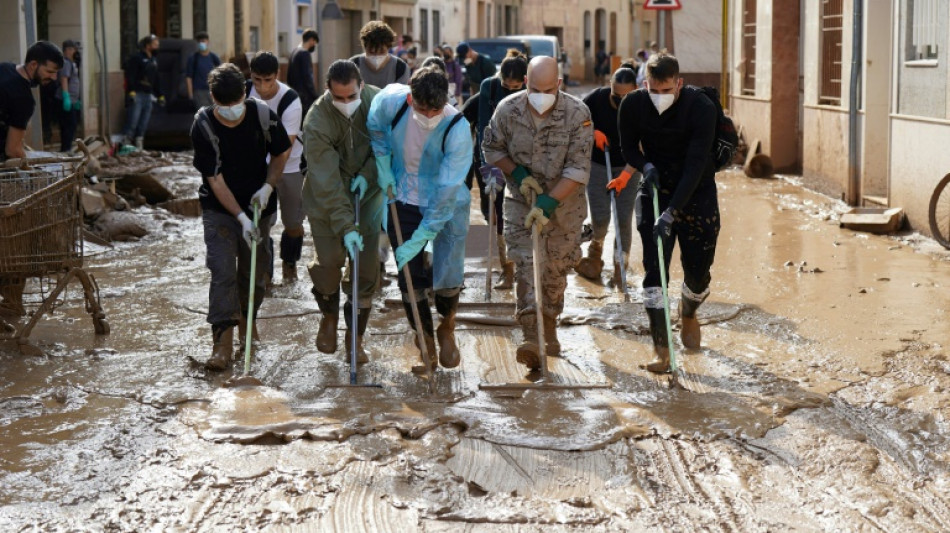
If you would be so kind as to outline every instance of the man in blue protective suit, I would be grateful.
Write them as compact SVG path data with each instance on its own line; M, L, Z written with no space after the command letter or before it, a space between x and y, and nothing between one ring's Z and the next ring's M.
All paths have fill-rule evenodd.
M468 123L456 109L448 104L448 82L443 71L433 66L418 69L412 76L409 86L394 84L384 89L373 100L367 125L370 133L378 171L378 184L385 193L393 196L404 245L394 248L399 274L399 285L410 324L415 329L410 303L417 301L425 339L415 339L421 351L425 345L431 355L435 351L435 335L440 343L438 363L432 357L431 364L451 368L459 366L460 356L455 340L455 318L463 282L465 245L469 224L470 194L464 182L473 154L473 144ZM432 315L427 293L434 290L436 308L442 319L437 331L433 331ZM432 242L434 255L431 268L426 266L421 252L428 242ZM409 294L402 268L408 264L415 293ZM387 232L394 247L398 241L394 224L388 224ZM425 366L416 366L413 372L426 372Z

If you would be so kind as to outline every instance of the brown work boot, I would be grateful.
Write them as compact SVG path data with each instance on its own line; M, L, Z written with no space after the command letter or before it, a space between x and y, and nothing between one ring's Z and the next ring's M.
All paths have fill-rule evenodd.
M284 283L290 283L298 280L297 273L296 263L282 262L282 278Z
M439 360L437 355L432 316L428 298L423 298L416 303L422 324L421 323L424 339L420 339L416 333L416 327L412 312L412 305L406 301L406 295L403 295L403 303L407 318L414 334L416 347L420 350L420 359L424 364L425 358L423 355L424 348L429 360L430 367L433 372L437 369ZM418 374L426 374L426 369L423 363L412 367L412 372Z
M546 346L546 355L552 357L561 357L561 346L557 337L557 319L544 314L543 318L544 334L544 338Z
M225 370L231 365L233 354L233 326L229 326L225 328L213 327L213 348L211 356L206 362L206 366L209 370L216 371L221 371Z
M239 345L244 345L246 338L247 322L246 315L242 313L242 317L239 319L238 326L238 331L239 335L236 341ZM258 326L257 319L255 319L252 328L252 342L260 342L260 336L258 330Z
M603 240L594 240L590 241L586 257L582 258L575 266L575 271L584 278L594 281L599 281L604 264L602 259L603 245Z
M517 362L526 365L530 371L536 371L541 368L540 355L540 350L538 344L538 333L536 317L533 313L528 313L520 316L520 321L524 338L524 342L516 349L516 358Z
M701 347L701 330L696 313L698 308L701 303L691 299L684 294L681 299L680 307L681 329L681 338L684 346L691 350L699 350Z
M436 355L436 345L434 337L427 333L424 336L425 347L426 347L430 363L431 370L435 372L438 367L438 359ZM414 374L426 374L426 369L424 364L420 364L412 367L411 370ZM420 352L420 360L422 360L422 353L423 348L417 336L416 337L415 343Z
M324 295L318 292L314 289L312 290L322 314L316 339L316 345L319 351L326 353L334 353L337 348L337 326L339 317L340 297L339 291L329 295Z
M498 283L493 287L498 290L511 290L514 285L514 262L507 259L507 247L506 242L503 236L499 234L497 244L499 256L499 261L502 268Z
M371 309L367 308L360 308L358 311L357 326L356 349L356 360L357 364L364 364L369 362L368 356L363 348L363 339L368 322ZM352 309L352 305L347 305L344 309L344 314L345 322L347 326L345 334L345 345L344 350L347 355L347 362L349 359L352 342L352 326L351 321Z
M442 317L441 322L436 331L437 336L440 349L439 356L439 361L440 365L446 368L456 368L460 363L460 353L456 343L455 334L455 321L459 300L459 293L452 297L439 296L438 293L435 297L436 309Z
M651 335L655 356L653 360L648 363L643 367L649 371L655 373L666 373L670 372L670 361L669 342L667 334L664 309L646 308L647 314L649 319Z

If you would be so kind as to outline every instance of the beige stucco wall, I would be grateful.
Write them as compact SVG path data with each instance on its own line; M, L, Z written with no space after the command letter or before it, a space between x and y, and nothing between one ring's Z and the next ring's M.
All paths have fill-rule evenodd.
M848 153L848 115L846 110L824 107L806 106L804 112L803 163L803 176L809 186L835 197L840 197L847 187Z
M928 209L930 196L938 181L950 172L950 152L947 148L950 144L950 121L920 120L900 118L893 118L890 127L892 148L890 164L891 183L890 188L890 205L903 207L913 229L929 234Z
M681 71L685 73L717 73L721 71L722 9L721 2L708 1L686 3L683 8L672 12L674 52L680 64ZM769 3L760 2L760 5Z

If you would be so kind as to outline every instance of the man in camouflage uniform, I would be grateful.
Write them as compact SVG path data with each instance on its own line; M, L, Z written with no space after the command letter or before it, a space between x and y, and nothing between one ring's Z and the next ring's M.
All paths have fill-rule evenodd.
M587 215L586 184L589 178L593 131L589 109L581 100L559 90L561 84L555 59L537 56L530 62L526 79L527 91L514 94L500 102L484 134L482 146L487 163L500 167L509 180L504 206L505 236L509 246L509 256L516 263L517 299L516 313L524 333L524 341L517 351L517 361L536 371L540 366L533 279L531 227L535 224L541 225L542 256L539 261L545 338L548 356L558 356L561 348L556 336L557 317L563 309L567 275L579 259L582 225Z

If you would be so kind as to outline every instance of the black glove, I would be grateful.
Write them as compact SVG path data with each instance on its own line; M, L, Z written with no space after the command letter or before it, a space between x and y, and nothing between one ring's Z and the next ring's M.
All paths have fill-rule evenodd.
M655 241L658 239L662 239L664 249L664 253L668 253L669 249L668 247L671 240L672 230L672 226L674 219L671 211L667 208L655 222L653 230L653 236Z
M648 163L645 167L644 172L643 186L652 194L655 187L658 192L660 188L660 173L653 165Z

